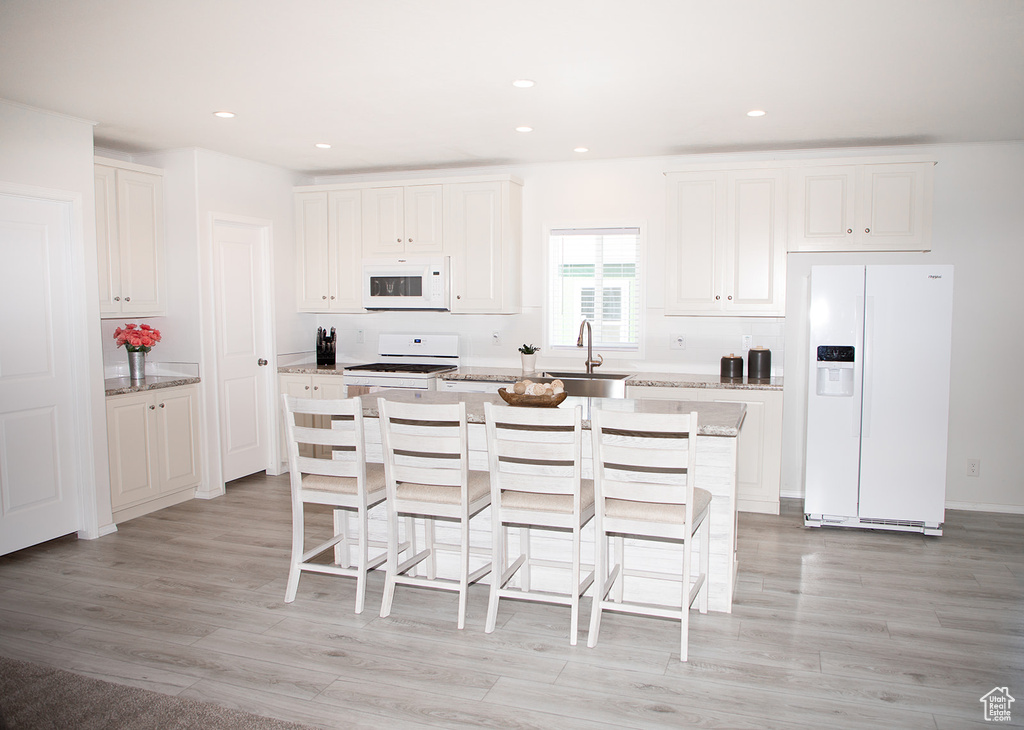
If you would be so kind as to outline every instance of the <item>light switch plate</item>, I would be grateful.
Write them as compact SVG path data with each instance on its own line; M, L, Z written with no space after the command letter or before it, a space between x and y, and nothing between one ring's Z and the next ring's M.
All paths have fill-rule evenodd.
M752 346L752 335L742 335L742 339L741 344L743 350L749 350Z

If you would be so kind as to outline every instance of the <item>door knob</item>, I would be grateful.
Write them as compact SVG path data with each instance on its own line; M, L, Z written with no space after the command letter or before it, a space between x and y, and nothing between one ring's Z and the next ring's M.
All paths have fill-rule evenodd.
M267 360L263 358L259 358L258 361L258 366L264 366L268 365L268 360Z

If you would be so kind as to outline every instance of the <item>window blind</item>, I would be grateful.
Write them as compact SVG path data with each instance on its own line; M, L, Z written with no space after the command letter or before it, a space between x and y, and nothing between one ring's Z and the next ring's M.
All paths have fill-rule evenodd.
M575 347L581 322L586 319L591 322L595 347L607 349L639 350L640 276L639 227L619 228L555 229L550 231L549 246L550 259L549 338L552 347Z

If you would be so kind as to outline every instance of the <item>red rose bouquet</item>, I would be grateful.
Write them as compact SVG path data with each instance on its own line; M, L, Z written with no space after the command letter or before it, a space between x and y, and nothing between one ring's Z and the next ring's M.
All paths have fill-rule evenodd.
M161 341L161 333L147 324L138 325L134 324L126 324L124 328L118 327L113 334L118 347L124 346L128 352L141 352L148 353L156 343Z

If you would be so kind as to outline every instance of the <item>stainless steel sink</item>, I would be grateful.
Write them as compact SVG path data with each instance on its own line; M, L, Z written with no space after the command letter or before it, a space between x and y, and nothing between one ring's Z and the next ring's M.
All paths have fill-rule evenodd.
M544 371L539 378L534 378L535 382L550 382L555 379L562 380L565 391L570 396L590 397L625 398L625 380L630 374L602 372L589 373L574 371Z

